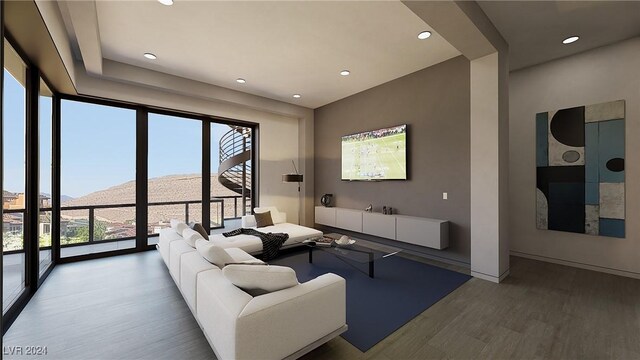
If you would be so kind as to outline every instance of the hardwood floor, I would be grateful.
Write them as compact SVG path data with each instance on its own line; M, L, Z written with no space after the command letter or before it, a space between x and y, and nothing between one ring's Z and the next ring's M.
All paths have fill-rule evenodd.
M474 278L365 353L361 352L339 337L308 354L304 359L463 359L476 358L499 359L513 358L522 359L544 358L563 359L640 359L640 281L627 278L520 258L511 257L511 276L499 285ZM58 266L4 337L3 346L39 345L48 347L47 359L213 359L214 355L170 277L157 251L62 265Z
M499 285L474 278L365 353L360 353L340 337L309 355L304 359L502 359L640 359L640 281L623 277L520 258L511 257L511 276Z
M7 332L3 340L3 346L46 346L49 354L43 359L211 359L215 357L204 336L171 278L157 250L148 252L60 265L55 268L43 285ZM24 356L15 356L16 360L28 358Z

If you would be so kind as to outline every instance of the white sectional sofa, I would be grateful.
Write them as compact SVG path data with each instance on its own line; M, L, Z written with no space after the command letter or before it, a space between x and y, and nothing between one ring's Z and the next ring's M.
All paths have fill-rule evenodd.
M334 274L325 274L305 283L300 284L295 281L293 286L254 297L233 284L219 267L209 262L173 229L162 229L158 248L169 271L198 322L218 359L295 359L346 331L346 284L344 279ZM255 263L260 261L241 249L226 247L226 253L237 263L249 262ZM256 268L264 265L257 265L250 268Z

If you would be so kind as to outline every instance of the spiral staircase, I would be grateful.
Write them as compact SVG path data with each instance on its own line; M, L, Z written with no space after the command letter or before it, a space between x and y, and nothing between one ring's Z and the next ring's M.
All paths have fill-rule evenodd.
M251 152L252 140L250 128L235 126L231 126L231 130L226 133L220 138L219 145L219 158L220 162L218 170L218 179L221 184L228 189L247 198L251 198L251 182L252 176L251 161Z

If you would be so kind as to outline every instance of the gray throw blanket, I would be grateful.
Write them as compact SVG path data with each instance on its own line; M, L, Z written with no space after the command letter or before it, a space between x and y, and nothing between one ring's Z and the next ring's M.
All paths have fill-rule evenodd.
M289 237L289 235L285 233L263 233L253 229L242 228L221 234L226 237L230 237L240 235L242 234L247 235L252 235L257 237L261 239L263 246L263 260L266 261L275 258L278 254L279 250L283 244Z

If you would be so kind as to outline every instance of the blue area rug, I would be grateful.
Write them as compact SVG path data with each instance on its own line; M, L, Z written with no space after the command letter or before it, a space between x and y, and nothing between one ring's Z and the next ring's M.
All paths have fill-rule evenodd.
M352 267L330 254L320 251L314 251L313 265L308 263L308 253L306 249L299 252L284 254L269 263L292 267L296 272L300 282L305 282L325 273L331 272L339 275L346 279L347 311L347 322L349 329L341 336L360 350L364 352L405 324L470 279L470 276L396 256L392 256L379 260L375 264L375 278L369 278L368 275ZM363 271L367 271L367 264L356 264Z

